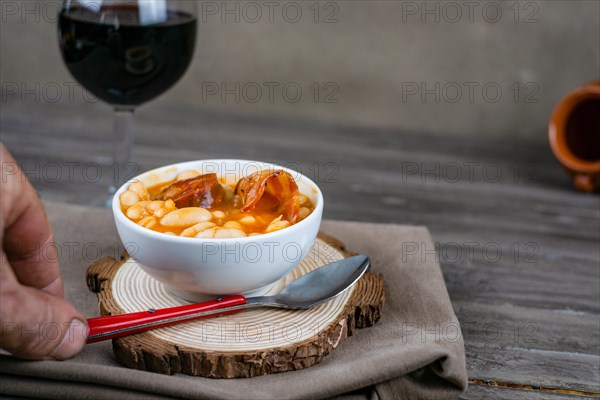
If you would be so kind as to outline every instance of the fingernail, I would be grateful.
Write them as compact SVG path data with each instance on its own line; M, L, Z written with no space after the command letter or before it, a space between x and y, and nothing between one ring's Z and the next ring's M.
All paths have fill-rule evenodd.
M85 344L88 333L88 328L85 322L78 319L73 319L71 322L67 331L61 342L50 355L53 358L59 360L63 360L71 358L80 352Z

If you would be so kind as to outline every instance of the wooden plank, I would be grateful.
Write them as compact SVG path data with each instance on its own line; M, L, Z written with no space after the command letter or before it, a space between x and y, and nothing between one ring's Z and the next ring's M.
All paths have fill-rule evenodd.
M568 312L520 307L508 304L502 306L461 301L454 301L453 306L460 322L465 345L469 378L494 382L508 382L550 389L564 388L576 391L589 392L600 392L600 320L595 314Z
M475 384L471 383L466 391L460 397L461 400L479 400L483 399L490 400L537 400L541 399L554 400L581 400L589 396L583 396L576 394L569 394L552 392L541 390L530 390L518 389L507 387L501 387L486 385Z
M596 314L569 312L558 312L554 310L538 309L522 307L506 304L502 306L495 304L487 304L463 301L453 301L453 307L459 320L465 341L478 347L489 345L504 349L518 348L523 350L528 348L545 351L558 351L566 353L581 354L600 357L600 320Z
M516 347L502 347L485 343L466 343L465 348L467 359L467 368L470 379L494 382L508 382L523 385L531 385L551 389L568 389L576 391L595 393L600 393L600 356L594 355Z

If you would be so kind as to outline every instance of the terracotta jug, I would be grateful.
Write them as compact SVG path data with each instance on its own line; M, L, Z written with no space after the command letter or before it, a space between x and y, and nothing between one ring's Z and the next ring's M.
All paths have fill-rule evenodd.
M558 160L572 177L576 188L583 191L591 192L600 190L600 81L596 81L577 88L562 99L553 111L549 126L549 138L552 151Z

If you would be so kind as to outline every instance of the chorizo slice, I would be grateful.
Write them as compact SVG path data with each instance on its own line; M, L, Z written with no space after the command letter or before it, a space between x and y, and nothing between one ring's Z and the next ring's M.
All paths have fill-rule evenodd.
M211 173L175 182L163 189L158 196L157 200L173 200L178 208L193 207L209 208L223 201L225 194L225 190L219 182L216 173Z
M257 172L246 177L240 180L237 185L235 191L236 195L240 196L242 203L241 211L246 212L256 208L260 210L271 210L283 215L283 218L293 224L298 220L299 211L300 207L298 197L299 192L298 187L291 174L282 170Z

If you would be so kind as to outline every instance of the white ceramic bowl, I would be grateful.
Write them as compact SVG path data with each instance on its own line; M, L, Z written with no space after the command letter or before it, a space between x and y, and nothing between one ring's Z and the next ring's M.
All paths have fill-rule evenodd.
M115 222L121 240L133 259L139 262L144 271L163 283L177 295L191 301L198 301L217 296L243 293L248 296L256 296L267 292L272 284L292 270L303 258L316 238L321 222L323 207L322 193L316 184L305 176L295 171L272 164L257 161L217 159L185 162L166 166L146 172L134 178L121 187L114 196L112 205ZM122 211L119 196L133 181L140 181L149 186L174 179L178 173L190 169L206 173L216 172L218 176L233 177L237 180L254 172L266 169L282 169L293 175L301 193L309 197L316 208L308 217L294 225L271 233L241 238L219 239L188 238L164 234L140 226L127 218Z

